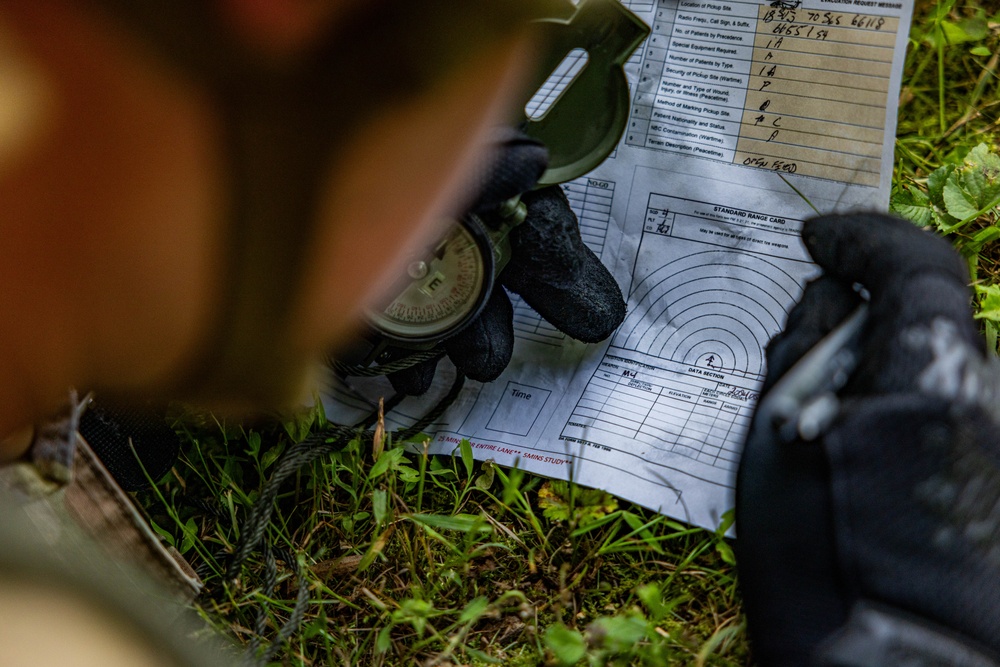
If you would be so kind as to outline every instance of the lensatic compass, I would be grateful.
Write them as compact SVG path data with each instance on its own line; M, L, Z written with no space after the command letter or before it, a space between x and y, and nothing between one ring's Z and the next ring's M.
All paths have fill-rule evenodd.
M539 19L544 49L533 84L527 88L533 92L554 84L557 97L539 113L525 115L519 127L526 135L543 143L549 151L549 166L537 183L539 187L565 182L583 175L601 163L617 145L629 117L629 91L623 65L649 33L649 27L616 0L581 0L577 6L567 0L564 15ZM510 255L508 233L525 218L525 207L516 196L489 218L468 214L456 222L445 236L408 260L394 297L367 312L375 344L368 361L388 346L416 350L428 349L461 330L479 315ZM570 81L554 81L561 65L574 58L584 61Z

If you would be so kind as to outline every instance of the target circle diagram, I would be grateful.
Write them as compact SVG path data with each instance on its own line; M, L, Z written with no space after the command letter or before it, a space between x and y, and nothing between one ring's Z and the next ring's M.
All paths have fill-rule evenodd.
M710 250L681 257L653 271L634 287L629 298L629 313L616 335L613 345L660 358L725 373L762 377L765 371L764 349L767 343L784 325L788 310L801 293L799 282L778 265L762 257L724 250Z

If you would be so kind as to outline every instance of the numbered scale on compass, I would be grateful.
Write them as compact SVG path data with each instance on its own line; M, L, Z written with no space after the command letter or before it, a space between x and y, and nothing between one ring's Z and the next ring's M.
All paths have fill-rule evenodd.
M474 216L468 216L450 230L444 238L421 254L410 259L405 270L406 278L402 285L396 288L394 295L383 308L369 310L368 319L377 332L393 343L409 347L431 344L458 332L479 314L488 299L495 273L494 245L481 222Z

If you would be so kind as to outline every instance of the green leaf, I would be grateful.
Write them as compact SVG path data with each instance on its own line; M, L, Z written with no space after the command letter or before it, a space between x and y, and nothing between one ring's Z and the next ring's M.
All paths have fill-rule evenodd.
M314 420L317 416L316 411L310 411L304 410L283 421L283 426L286 432L293 442L297 443L303 440L310 434Z
M261 459L261 470L265 470L283 453L285 446L285 442L281 441L275 446L267 450Z
M405 451L401 448L396 448L385 451L373 465L369 472L368 479L374 479L386 473L391 468L397 467Z
M470 441L467 439L462 439L459 445L460 455L466 470L467 478L471 478L474 462L474 458Z
M488 598L484 596L478 596L469 602L464 608L460 615L458 622L462 624L476 621L486 612L489 606Z
M640 600L649 612L654 622L658 623L662 622L679 606L689 601L692 597L687 593L679 593L674 589L670 589L670 594L674 596L667 602L662 601L663 591L657 584L647 584L637 589L636 593Z
M929 197L917 188L908 188L897 191L890 199L890 209L894 212L920 226L925 227L933 223L933 211Z
M647 620L635 613L624 616L614 616L597 618L590 626L594 635L602 637L604 647L612 653L624 653L645 637L647 633Z
M934 220L933 212L929 207L913 206L902 207L893 205L892 210L901 216L922 227L926 227L932 224Z
M299 635L305 640L309 640L318 637L328 637L325 626L330 621L321 613L319 618L305 625Z
M736 559L732 548L726 540L721 539L716 542L715 547L717 552L723 561L729 565L736 565Z
M502 664L505 662L482 651L466 646L463 649L469 656L481 662L488 664Z
M978 211L993 203L1000 193L1000 156L992 153L986 145L981 143L968 153L959 172L964 190L974 198Z
M568 628L561 624L548 626L543 637L543 642L560 664L565 666L574 665L586 656L586 645L583 635L578 631Z
M715 532L716 536L715 549L725 563L731 565L735 565L736 560L731 546L725 536L735 522L735 507L723 513L718 527Z
M423 635L426 625L427 619L434 615L434 606L429 601L413 598L409 598L402 601L400 608L393 612L391 616L394 623L401 623L408 622L412 626L419 636Z
M375 524L379 526L383 525L389 516L389 495L385 489L376 489L372 491L372 512L375 516Z
M940 26L948 45L956 45L974 41L978 41L986 37L989 30L985 20L981 18L977 20L975 18L965 20L959 23L955 23L950 21L942 21Z
M357 567L357 572L362 572L366 570L383 551L393 530L391 526L380 534L369 546L366 552L363 556ZM372 600L373 605L376 602Z
M928 195L935 206L943 209L945 206L943 198L943 193L944 187L949 177L956 168L954 164L947 164L933 171L928 177L927 181Z
M1000 322L1000 285L976 285L976 291L979 298L979 312L974 316L978 319L984 319L996 322Z
M382 654L386 652L389 648L391 643L391 635L392 625L387 625L378 632L375 643L375 648L377 653Z
M995 241L1000 238L1000 227L994 225L980 230L966 246L966 251L972 253L979 253L983 246L987 244Z
M553 521L574 520L579 528L599 520L617 510L617 500L607 492L597 489L591 489L559 480L551 480L544 483L538 493L538 504L543 510L543 515Z
M259 452L261 441L261 437L259 433L255 432L251 432L247 437L248 454L253 457L256 458Z
M982 10L979 10L978 15L966 18L959 22L959 28L973 41L984 40L989 34L989 25Z
M516 467L508 471L510 472L503 477L504 483L502 498L504 505L511 505L517 499L523 498L523 494L521 491L521 487L525 474L521 469Z
M188 552L193 545L195 540L197 539L197 525L194 518L192 516L183 526L183 531L184 535L181 544L178 548L178 550L182 555Z
M492 528L480 516L460 513L451 516L432 514L412 514L407 516L416 523L436 529L451 530L467 533L472 531L481 532L490 532Z
M399 479L405 483L413 483L418 482L420 478L420 474L418 470L406 465L398 465L397 470L399 475Z
M731 508L723 513L720 519L720 522L715 531L716 535L721 538L728 532L735 522L735 509Z
M479 490L488 491L491 487L495 477L495 465L492 459L483 462L482 473L475 479L474 483L475 487L481 489Z
M558 480L552 480L544 482L537 495L538 505L543 511L543 516L553 521L563 521L568 520L571 516L571 511L569 505L564 496L566 495L566 483Z
M168 532L162 528L154 521L150 518L150 524L152 529L170 546L175 547L176 545L173 535Z
M992 350L995 355L998 351L998 338L1000 333L997 326L993 321L985 320L985 336L988 350Z
M646 608L654 621L658 622L665 618L669 611L668 607L662 603L662 592L659 586L650 582L636 589L636 594L639 599Z
M943 190L943 199L947 213L960 221L974 216L978 213L979 209L974 197L963 188L958 174L953 172L948 178Z
M970 54L977 56L984 57L988 57L992 55L992 54L989 48L985 46L980 45L974 47L970 50Z
M599 519L577 528L570 534L572 538L577 538L598 529L607 524L614 521L623 519L624 510L618 510Z

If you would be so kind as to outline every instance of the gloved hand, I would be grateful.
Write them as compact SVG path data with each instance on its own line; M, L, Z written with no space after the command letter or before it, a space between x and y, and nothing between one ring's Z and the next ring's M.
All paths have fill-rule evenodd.
M819 217L804 224L804 243L825 274L810 284L789 318L786 330L770 343L764 396L796 361L862 301L851 285L859 283L870 292L869 317L862 332L859 364L839 394L839 413L826 432L808 443L799 436L786 440L767 424L752 424L737 479L737 550L739 574L753 650L760 665L992 665L1000 651L1000 413L997 361L987 356L970 314L966 265L945 241L902 221L879 213Z
M472 211L487 217L505 201L518 194L527 207L527 218L510 232L511 258L496 284L485 308L477 319L444 342L445 351L457 368L468 377L483 382L493 381L503 372L511 358L514 340L513 308L504 288L520 295L526 303L562 332L584 342L598 342L608 337L624 319L626 306L618 285L593 251L582 241L577 220L562 189L556 186L530 191L547 166L547 153L542 145L513 131L503 142L496 161L483 175L479 198ZM435 370L436 359L388 375L396 391L408 394L421 394L429 388Z

